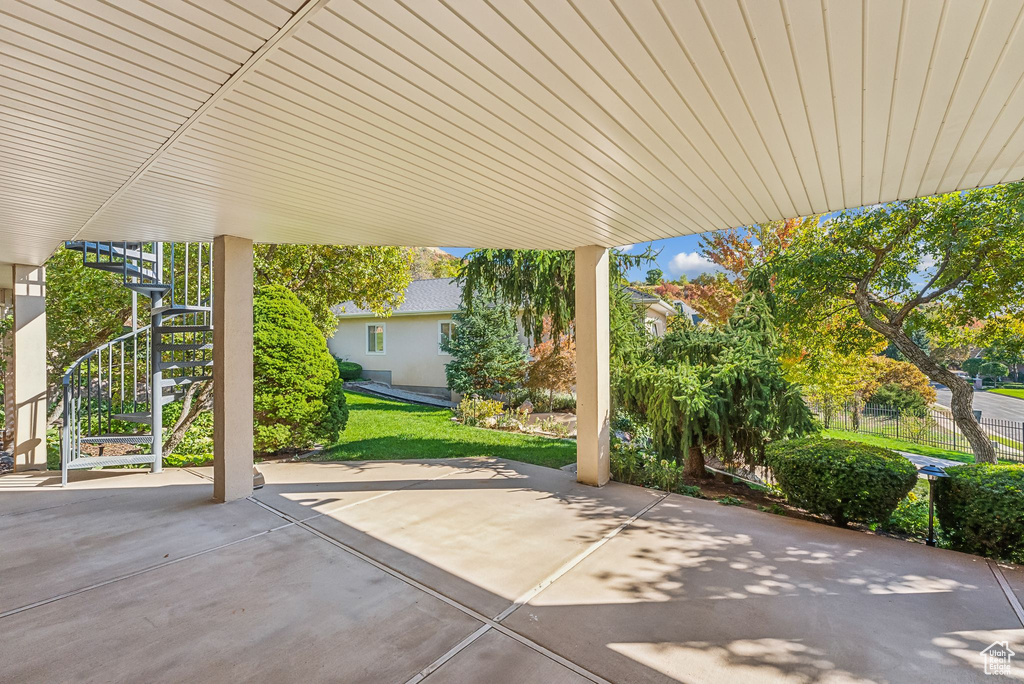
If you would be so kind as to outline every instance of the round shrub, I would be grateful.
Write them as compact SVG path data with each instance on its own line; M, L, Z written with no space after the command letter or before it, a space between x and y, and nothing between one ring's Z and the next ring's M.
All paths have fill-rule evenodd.
M261 453L306 448L317 443L333 443L348 419L348 411L335 360L328 351L325 339L316 326L309 311L292 292L281 286L266 286L257 292L254 303L254 449Z
M1017 465L976 464L950 467L945 470L949 477L940 479L936 484L936 510L947 547L966 552L1017 563L1024 563L1024 467Z
M923 416L927 414L928 402L921 394L895 383L889 383L881 386L872 394L868 401L873 404L879 404L890 408L901 414L906 414L916 416Z
M771 443L767 450L767 460L781 489L790 502L813 513L824 515L841 527L852 521L872 523L887 521L900 502L915 485L917 478L916 468L909 460L891 450L843 440L811 437Z
M362 375L362 366L354 362L340 360L337 360L337 365L340 379L344 381L350 381L360 379Z

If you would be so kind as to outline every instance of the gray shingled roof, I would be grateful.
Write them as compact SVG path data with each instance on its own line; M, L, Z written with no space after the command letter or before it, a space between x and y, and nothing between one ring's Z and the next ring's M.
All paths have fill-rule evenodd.
M407 289L403 303L394 310L393 314L442 313L453 313L458 310L461 298L461 289L456 282L447 278L414 280ZM359 307L350 301L333 307L334 314L344 316L372 316L373 312ZM634 301L648 304L660 301L657 296L644 293L631 287L626 287Z
M394 310L394 314L432 313L436 312L453 313L458 310L461 298L461 289L457 283L447 278L412 281L406 291L403 303ZM332 308L335 314L345 316L372 316L373 312L359 307L350 301Z

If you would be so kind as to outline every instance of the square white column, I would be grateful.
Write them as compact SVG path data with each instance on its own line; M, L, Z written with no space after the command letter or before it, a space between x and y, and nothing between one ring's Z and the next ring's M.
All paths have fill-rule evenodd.
M579 482L595 486L603 486L610 478L610 386L609 369L610 355L609 336L609 254L607 249L599 246L586 246L575 249L575 279L577 391L577 476Z
M253 476L253 244L251 240L229 236L215 237L213 249L213 309L214 343L213 347L214 461L214 499L225 502L247 497L252 493Z
M9 419L13 428L13 452L16 471L35 470L47 470L46 428L47 410L47 350L45 268L40 266L13 265L14 298L12 342L9 377L13 387L10 391L13 414Z

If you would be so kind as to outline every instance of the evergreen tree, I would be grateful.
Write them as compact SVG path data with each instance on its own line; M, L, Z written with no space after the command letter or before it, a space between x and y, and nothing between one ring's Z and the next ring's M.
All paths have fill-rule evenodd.
M335 441L347 422L348 412L336 362L330 354L325 341L308 310L291 291L280 285L259 288L254 301L254 410L255 426L254 447L257 452L272 452L288 449L303 449L318 443L329 444Z
M796 386L785 379L778 358L779 340L766 302L758 295L748 295L741 300L726 326L679 326L655 342L647 358L629 364L617 377L619 399L626 410L643 416L651 426L656 447L663 456L684 463L689 476L698 479L705 477L705 456L716 453L724 460L742 459L748 466L763 465L765 445L771 440L799 436L814 429L814 421Z
M451 337L442 341L442 350L451 355L452 359L446 366L447 384L450 390L466 395L477 393L489 397L513 389L522 381L526 368L526 351L518 336L514 317L506 307L480 302L470 311L463 308L453 316L454 328Z

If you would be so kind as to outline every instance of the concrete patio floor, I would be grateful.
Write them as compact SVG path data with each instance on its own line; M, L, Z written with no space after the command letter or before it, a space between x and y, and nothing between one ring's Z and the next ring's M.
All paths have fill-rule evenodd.
M1021 655L1010 680L1024 681L1024 624L998 580L1005 578L1010 595L1024 596L1024 572L996 569L980 558L614 483L600 490L578 485L567 472L491 459L455 459L442 461L342 463L269 463L261 466L268 484L249 500L214 505L208 469L167 470L163 473L82 472L62 491L54 474L0 476L0 682L126 681L369 682L624 682L986 682L980 651L994 641L1006 641Z

